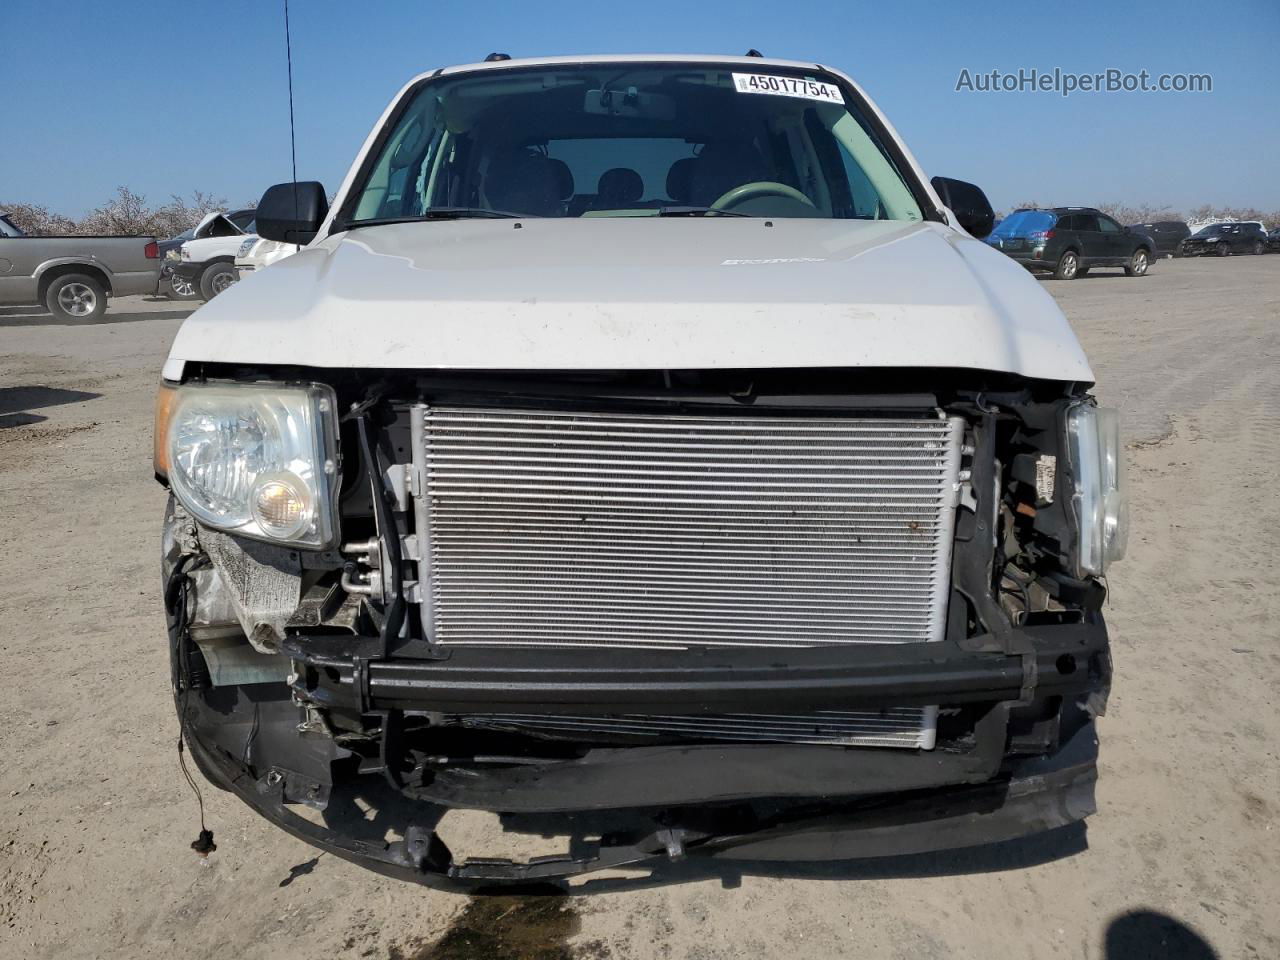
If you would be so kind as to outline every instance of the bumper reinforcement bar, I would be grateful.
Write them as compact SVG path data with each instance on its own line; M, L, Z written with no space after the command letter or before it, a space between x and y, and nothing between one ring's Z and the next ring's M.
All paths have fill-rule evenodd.
M664 650L453 647L434 658L365 658L374 645L357 637L291 637L281 651L308 669L299 671L294 687L297 695L320 707L372 710L423 708L447 713L531 712L590 714L649 713L671 714L749 712L765 702L778 711L860 705L901 705L1023 701L1035 697L1084 693L1106 685L1110 671L1105 629L1100 621L1027 627L1014 630L1027 654L982 650L981 636L963 647L950 641L925 644L860 644L792 649L732 649Z

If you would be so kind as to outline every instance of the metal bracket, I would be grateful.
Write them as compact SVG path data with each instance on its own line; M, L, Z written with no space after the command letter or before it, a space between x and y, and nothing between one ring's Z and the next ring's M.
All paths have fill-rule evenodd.
M412 469L410 464L395 463L387 467L385 471L385 480L387 488L392 492L395 510L399 512L406 512L409 508L413 493Z

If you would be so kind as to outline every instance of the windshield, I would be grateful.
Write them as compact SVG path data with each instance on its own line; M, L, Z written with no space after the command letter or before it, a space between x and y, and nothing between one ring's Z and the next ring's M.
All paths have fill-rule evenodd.
M1046 231L1052 228L1056 222L1056 216L1050 212L1025 210L1012 213L998 224L992 232L993 236L1011 237L1016 236L1026 236L1032 233Z
M899 170L863 116L825 75L764 66L758 75L718 64L634 65L614 63L489 70L428 81L416 89L354 188L343 226L397 220L463 216L603 217L673 215L723 215L920 221L923 214Z

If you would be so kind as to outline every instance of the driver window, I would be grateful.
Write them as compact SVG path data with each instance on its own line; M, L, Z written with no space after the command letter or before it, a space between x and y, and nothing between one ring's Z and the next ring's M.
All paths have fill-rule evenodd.
M1097 216L1100 231L1104 233L1119 233L1121 229L1115 221L1105 216Z

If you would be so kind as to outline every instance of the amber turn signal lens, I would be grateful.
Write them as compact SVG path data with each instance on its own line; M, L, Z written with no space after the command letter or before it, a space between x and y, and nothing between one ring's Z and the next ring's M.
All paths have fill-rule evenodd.
M176 386L162 380L157 391L154 416L153 451L153 466L156 474L167 478L170 467L168 444L167 439L168 429L178 393Z

